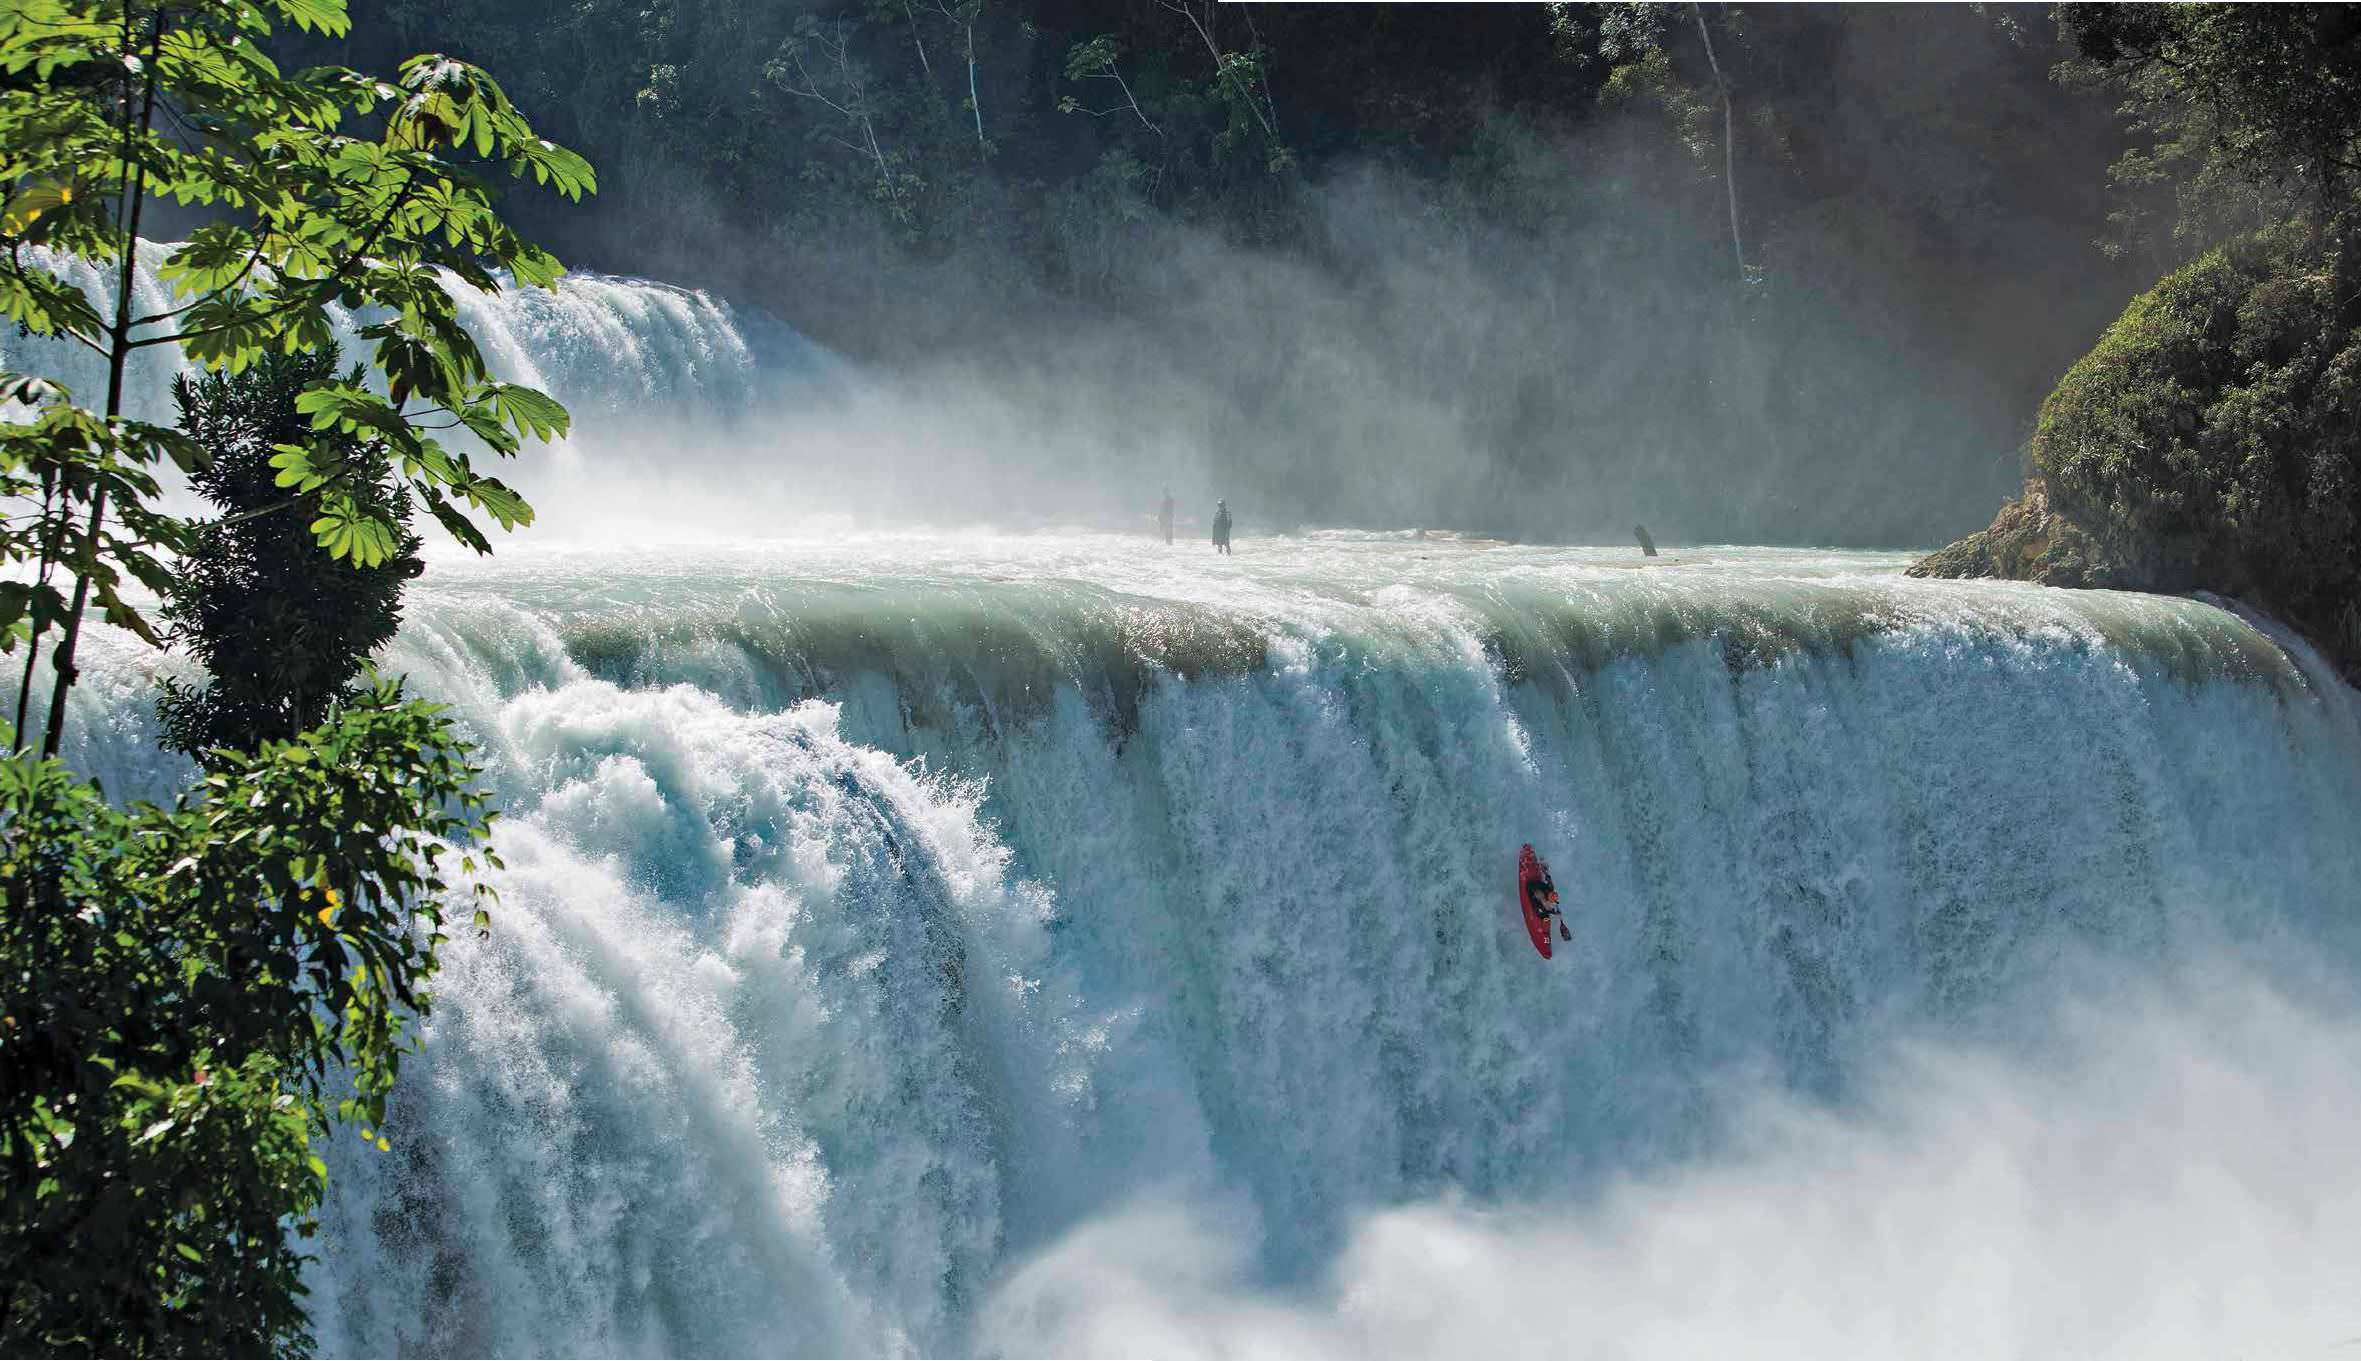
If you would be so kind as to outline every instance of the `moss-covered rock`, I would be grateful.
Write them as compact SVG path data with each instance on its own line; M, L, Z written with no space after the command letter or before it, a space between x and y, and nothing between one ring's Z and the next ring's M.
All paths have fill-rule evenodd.
M2005 576L2054 584L2170 591L2210 590L2246 600L2306 632L2352 676L2361 676L2361 333L2361 233L2314 231L2291 226L2245 238L2206 254L2134 301L2046 400L2028 454L2033 469L2025 497L2004 507L1993 525L1913 566L1915 576Z
M2023 496L2005 503L1991 525L1927 557L1908 569L1909 576L1945 578L1994 578L2029 581L2064 587L2103 587L2124 585L2100 558L2088 536L2049 507L2046 485L2036 477L2027 483Z

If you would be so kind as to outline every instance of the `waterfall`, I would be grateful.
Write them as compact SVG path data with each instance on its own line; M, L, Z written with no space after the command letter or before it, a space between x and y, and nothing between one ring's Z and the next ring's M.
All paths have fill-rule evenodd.
M577 273L565 276L554 290L512 288L489 294L455 278L447 281L461 317L496 377L541 388L576 410L577 420L615 415L658 402L685 412L723 414L743 409L783 378L842 373L841 361L772 318L741 311L703 292L647 281ZM38 372L62 380L85 406L100 406L106 389L106 365L100 356L67 340L15 336L0 337L0 369ZM135 350L128 367L127 408L132 416L170 423L172 378L192 370L175 345ZM135 315L164 313L180 302L155 274L172 245L142 242L134 284ZM33 258L98 304L112 305L115 271L35 248ZM330 325L349 362L365 359L366 347L356 336L364 318L331 303ZM143 337L164 333L161 323L136 332Z
M2361 1131L2361 1031L2342 1000L2361 962L2361 708L2351 690L2220 602L1901 579L1896 558L1774 550L1680 550L1641 571L1628 550L1520 548L1444 537L1340 533L1245 539L1234 559L1106 534L839 535L747 545L503 546L488 562L437 553L382 664L458 710L505 809L493 931L455 941L389 1124L393 1153L341 1140L309 1288L322 1345L349 1354L1293 1353L1692 1355L1717 1351L2048 1353L2322 1345L2361 1329L2328 1303L2361 1260L2345 1149ZM847 372L784 328L661 284L584 278L467 304L496 368L644 431L711 415L714 433L650 443L684 483L715 478L732 411ZM153 749L155 656L98 629L68 751L118 796L163 796L186 775ZM1514 853L1529 840L1553 863L1575 939L1538 959L1512 908ZM553 492L655 519L617 444L545 470Z
M1125 538L1038 536L631 553L522 551L430 571L387 662L465 713L508 809L494 932L453 945L424 1049L396 1101L394 1154L343 1147L313 1295L328 1346L364 1353L953 1351L1043 1344L1040 1273L1115 1208L1166 1195L1215 1206L1255 1290L1313 1289L1375 1216L1566 1204L1727 1155L1759 1091L1829 1112L1869 1107L1896 1036L2034 1052L2054 1007L2222 964L2293 972L2355 963L2361 739L2352 692L2312 674L2235 614L2199 601L1901 580L1884 560L1731 550L1633 572L1604 552L1452 546L1422 559L1380 536L1280 541L1218 564ZM85 763L145 782L140 660L119 644L76 718ZM1528 839L1553 861L1576 935L1553 963L1535 957L1510 907L1512 855Z

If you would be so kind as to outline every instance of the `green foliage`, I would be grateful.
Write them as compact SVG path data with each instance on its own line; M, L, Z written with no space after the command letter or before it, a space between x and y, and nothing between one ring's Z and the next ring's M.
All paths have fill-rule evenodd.
M1665 114L1684 151L1708 174L1719 156L1718 127L1714 106L1707 100L1710 92L1686 81L1676 71L1670 51L1660 46L1630 49L1629 58L1614 67L1601 91L1602 98L1610 105L1652 104Z
M59 763L20 753L0 764L0 1165L0 1349L10 1353L281 1354L307 1345L292 1229L308 1238L327 1172L316 1147L339 1119L373 1140L401 1061L407 1024L428 1005L420 986L435 968L448 894L489 892L451 877L449 847L479 840L493 821L464 747L436 706L406 702L390 682L363 693L315 730L250 754L222 753L201 783L172 807L116 807ZM498 861L480 848L456 872Z
M56 579L58 570L92 590L107 620L161 647L155 628L121 595L127 577L161 593L170 579L158 553L183 547L182 526L148 506L160 490L153 468L160 453L192 468L202 456L173 431L134 420L104 417L69 403L61 385L33 379L15 384L17 405L34 408L0 424L0 497L27 511L0 522L0 566L34 562L42 568L33 579L0 583L0 651L11 651L49 628L65 625L76 611ZM88 506L114 505L115 519L91 535L81 531Z
M0 17L0 70L19 78L0 105L0 154L17 192L0 235L0 287L12 318L39 334L67 334L103 350L125 339L25 246L110 264L124 261L128 233L111 211L129 180L148 196L233 210L235 217L200 227L162 262L158 276L178 294L174 308L130 321L144 328L128 348L177 343L197 362L237 372L269 350L315 349L328 337L328 307L380 307L392 315L363 331L390 391L384 398L351 386L344 407L314 425L346 434L365 427L384 440L405 477L483 507L505 491L418 429L418 416L439 412L495 427L508 418L439 270L491 290L503 270L528 287L554 283L559 265L500 221L479 171L503 169L577 197L595 186L586 162L537 136L492 79L478 68L437 55L411 58L393 83L334 67L283 75L260 48L272 13L307 27L344 28L341 4L231 1L161 4L25 0ZM124 107L145 99L179 116L169 125L124 120ZM156 434L131 430L118 440L120 457L141 462ZM519 435L563 433L562 417L513 425ZM322 501L352 511L352 494L337 486ZM343 130L360 117L377 120L374 138ZM335 481L333 451L305 451ZM123 69L147 72L137 90L121 89Z
M2236 595L2285 618L2330 648L2352 669L2361 664L2361 434L2351 418L2361 399L2361 245L2353 232L2289 224L2212 250L2135 300L2092 351L2068 372L2044 406L2029 452L2056 509L2095 541L2112 578L2150 589L2208 589Z
M2115 89L2139 142L2115 166L2115 180L2133 195L2121 220L2136 240L2158 197L2175 200L2174 235L2195 246L2299 212L2321 221L2349 204L2361 166L2361 13L2340 4L2076 4L2060 5L2057 16L2081 57L2066 73L2070 78Z
M2032 474L2024 498L2005 507L1993 524L1912 568L1923 575L2001 575L2065 584L2229 593L2283 618L2320 644L2350 675L2361 678L2361 439L2351 419L2361 394L2360 236L2355 198L2361 171L2361 16L2345 5L2065 5L2056 14L2078 57L2060 70L2067 83L2115 92L2136 142L2110 169L2123 200L2115 249L2158 246L2150 221L2165 209L2181 255L2218 242L2134 300L2047 397L2028 451Z
M397 32L499 52L516 92L586 146L615 147L609 223L639 270L675 267L646 257L645 225L660 221L674 238L705 216L734 239L878 241L898 256L933 263L989 244L1064 276L1048 226L1050 204L1115 154L1145 166L1150 204L1257 231L1280 222L1269 202L1295 178L1300 154L1278 119L1274 83L1314 59L1309 41L1297 55L1266 36L1286 19L1193 0L1063 9L1029 0L831 0L803 7L739 0L675 3L410 0L389 7ZM1537 22L1493 19L1503 36L1540 31Z
M1156 170L1123 151L1111 150L1090 174L1056 192L1046 204L1045 234L1057 262L1056 282L1077 297L1106 298L1116 293L1122 279L1126 247L1155 216L1150 201L1157 178Z
M468 748L435 706L405 702L397 683L354 684L366 651L392 634L400 578L414 562L413 498L464 543L489 551L474 511L512 528L532 519L523 499L427 432L462 426L500 457L566 432L566 411L541 393L491 379L447 284L550 286L560 267L500 220L482 172L505 170L572 199L594 187L586 162L534 133L487 74L444 56L413 57L389 83L330 66L285 75L263 49L275 23L342 36L343 0L11 0L0 12L0 311L25 330L88 346L110 365L100 410L41 375L0 374L0 492L23 512L1 522L0 648L25 652L0 786L0 1351L276 1355L309 1346L298 1268L327 1174L317 1143L345 1123L374 1144L412 1022L427 1010L449 895L469 894L480 930L489 891L473 881L491 819ZM56 760L85 607L159 645L159 633L123 596L127 576L163 597L171 629L215 674L207 690L167 689L170 740L205 756L208 772L170 807L118 807ZM176 345L211 373L180 387L182 431L124 418L124 361L152 345ZM153 197L214 213L160 264L172 305L143 317L132 308L142 208ZM193 527L152 508L166 457L231 515ZM44 633L60 633L42 756L18 749ZM337 380L330 307L367 310L367 363ZM112 299L87 299L57 271L69 259L111 270Z
M356 682L370 656L398 630L401 585L420 570L407 493L391 485L380 448L339 449L336 461L351 472L352 501L365 515L360 533L390 523L401 533L373 566L325 550L317 540L317 492L291 493L277 484L276 448L309 432L298 398L334 376L338 354L331 348L293 355L268 353L244 371L180 379L176 386L181 428L209 457L189 480L225 516L192 526L162 612L173 636L213 677L203 688L167 680L159 704L166 746L202 760L213 747L252 751L266 740L285 740L323 721L331 705L357 698Z
M285 74L263 49L276 21L336 35L347 28L342 0L16 0L0 11L0 285L0 313L32 333L68 338L109 359L110 383L95 414L56 385L11 387L37 414L0 438L0 492L24 496L38 510L0 525L0 565L34 563L32 587L0 597L0 643L37 642L50 626L62 629L44 749L55 753L84 605L93 593L107 618L152 639L156 633L119 592L125 574L162 590L155 552L184 548L181 526L149 509L159 459L195 466L203 451L172 431L123 417L123 360L140 348L175 344L200 365L236 373L268 353L317 349L329 340L329 307L376 308L384 317L362 331L387 394L345 384L333 409L311 410L313 432L285 442L281 479L317 501L313 532L333 555L371 566L393 555L398 526L365 503L371 468L341 461L353 448L381 446L392 467L458 536L481 549L485 539L462 504L511 527L531 518L516 494L421 428L428 420L537 438L565 429L553 402L519 400L489 378L481 353L459 322L447 278L496 289L503 272L525 286L549 286L561 273L556 259L519 236L496 214L484 172L506 171L574 198L596 187L587 162L537 135L487 73L443 55L412 57L391 82L332 66ZM138 316L130 283L143 208L151 198L218 212L160 263L173 305ZM64 258L112 269L115 297L96 304L54 272ZM29 650L17 714L22 730L34 656ZM61 572L75 583L70 600L56 584Z

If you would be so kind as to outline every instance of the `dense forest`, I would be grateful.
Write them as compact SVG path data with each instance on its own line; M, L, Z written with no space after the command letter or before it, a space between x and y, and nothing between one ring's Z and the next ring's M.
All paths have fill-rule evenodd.
M1686 539L1922 545L1969 528L2012 486L2039 397L2130 295L2172 263L2177 242L2141 227L2138 200L2110 192L2106 169L2125 143L2110 96L2053 78L2070 53L2045 10L1998 7L1577 6L1385 7L1219 5L1190 0L943 0L813 4L401 0L343 44L298 43L298 55L380 67L412 50L492 63L518 105L601 168L602 194L584 211L518 200L510 214L576 267L654 275L763 305L838 350L906 374L926 392L983 388L1126 447L1204 449L1191 491L1229 490L1256 523L1447 524L1543 538L1622 537L1636 518Z

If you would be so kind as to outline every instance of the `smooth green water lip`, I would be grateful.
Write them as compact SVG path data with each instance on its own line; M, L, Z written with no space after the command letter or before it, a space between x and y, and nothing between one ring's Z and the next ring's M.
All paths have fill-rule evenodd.
M2116 664L2172 680L2258 682L2293 698L2313 685L2272 640L2232 612L2201 600L1995 582L1929 582L1901 576L1908 555L1724 547L1679 549L1651 562L1628 548L1540 548L1335 533L1244 541L1234 558L1118 535L874 536L698 549L537 549L438 565L414 595L413 615L468 634L471 618L518 610L551 628L574 666L620 685L661 684L697 657L734 657L759 672L767 694L780 700L832 693L862 674L889 677L905 696L956 693L1031 706L1063 686L1103 695L1120 711L1160 675L1193 680L1308 666L1498 667L1510 683L1565 683L1619 661L1705 644L1735 673L1808 657L1854 658L1864 646L1920 651L1936 661L2032 652Z

